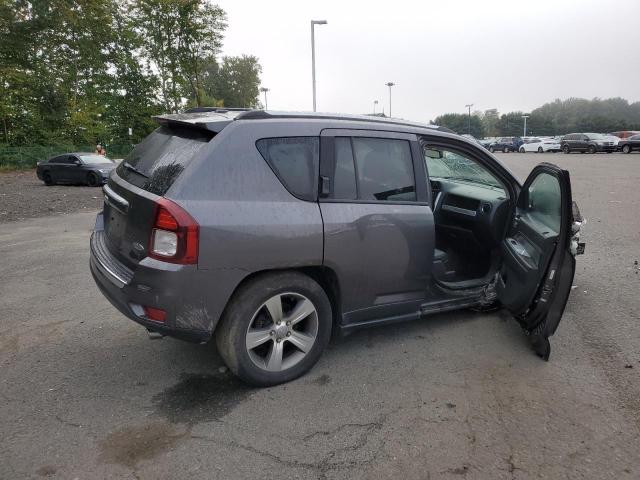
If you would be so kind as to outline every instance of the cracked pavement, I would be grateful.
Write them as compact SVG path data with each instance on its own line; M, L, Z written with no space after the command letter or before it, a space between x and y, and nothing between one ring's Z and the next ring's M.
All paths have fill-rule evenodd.
M144 330L119 314L99 293L88 271L88 240L95 212L0 223L0 478L186 478L415 479L640 478L640 292L639 203L640 155L576 155L500 154L521 179L540 161L552 161L570 169L574 194L587 221L583 237L587 244L586 254L579 258L575 283L564 318L552 342L551 362L542 362L531 351L517 324L502 312L483 314L465 311L434 316L421 321L365 330L333 342L316 367L306 376L283 386L258 390L242 386L223 367L213 345L193 345L174 340L149 341Z

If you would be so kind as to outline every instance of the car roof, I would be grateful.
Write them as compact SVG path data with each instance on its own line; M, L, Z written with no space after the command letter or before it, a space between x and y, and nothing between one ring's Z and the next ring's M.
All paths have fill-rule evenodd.
M50 159L56 158L61 156L70 155L74 155L78 156L83 155L98 155L94 153L96 152L65 152L67 153L62 153L55 155L51 156Z
M366 123L399 127L403 126L442 132L453 133L449 128L405 120L365 115L330 113L306 112L276 111L210 108L203 108L193 109L180 114L167 114L153 117L161 126L169 124L187 126L203 129L218 133L227 125L233 121L240 120L268 120L285 119L294 120L298 119L305 120L317 120Z

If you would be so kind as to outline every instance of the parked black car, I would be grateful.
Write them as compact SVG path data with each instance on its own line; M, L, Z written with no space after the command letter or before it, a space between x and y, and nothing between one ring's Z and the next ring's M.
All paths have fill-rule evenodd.
M93 153L81 152L63 154L53 157L46 161L38 163L36 172L39 179L43 181L46 185L63 184L85 184L91 186L99 186L104 184L107 180L110 173L117 165L114 161L104 156Z
M604 135L596 133L573 133L564 136L561 141L561 150L567 154L575 151L592 153L591 154L599 152L615 152L619 147L613 142L607 139Z
M640 134L637 134L626 139L622 140L618 143L618 148L624 153L630 153L635 150L640 150Z
M523 143L522 137L502 137L495 142L489 145L489 151L492 152L501 151L505 153L512 152L518 152L519 148Z

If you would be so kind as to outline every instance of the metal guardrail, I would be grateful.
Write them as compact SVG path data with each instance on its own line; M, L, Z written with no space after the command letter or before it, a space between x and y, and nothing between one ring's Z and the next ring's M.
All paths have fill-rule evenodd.
M32 168L36 166L37 162L45 160L53 156L65 153L78 151L93 152L96 147L86 145L82 146L63 144L64 145L46 146L4 146L0 145L0 168ZM106 147L107 151L107 156L111 158L120 158L124 157L132 150L133 146L125 144L123 145L111 145Z

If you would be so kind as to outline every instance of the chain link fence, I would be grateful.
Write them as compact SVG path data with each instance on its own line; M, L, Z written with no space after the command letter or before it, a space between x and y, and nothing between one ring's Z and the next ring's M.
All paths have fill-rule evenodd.
M82 146L72 145L39 146L4 146L0 145L0 169L21 169L34 168L39 161L47 160L53 156L65 153L74 152L94 152L95 146L86 145ZM132 150L133 145L127 144L122 144L118 145L109 145L105 147L107 151L107 156L112 159L123 158Z

